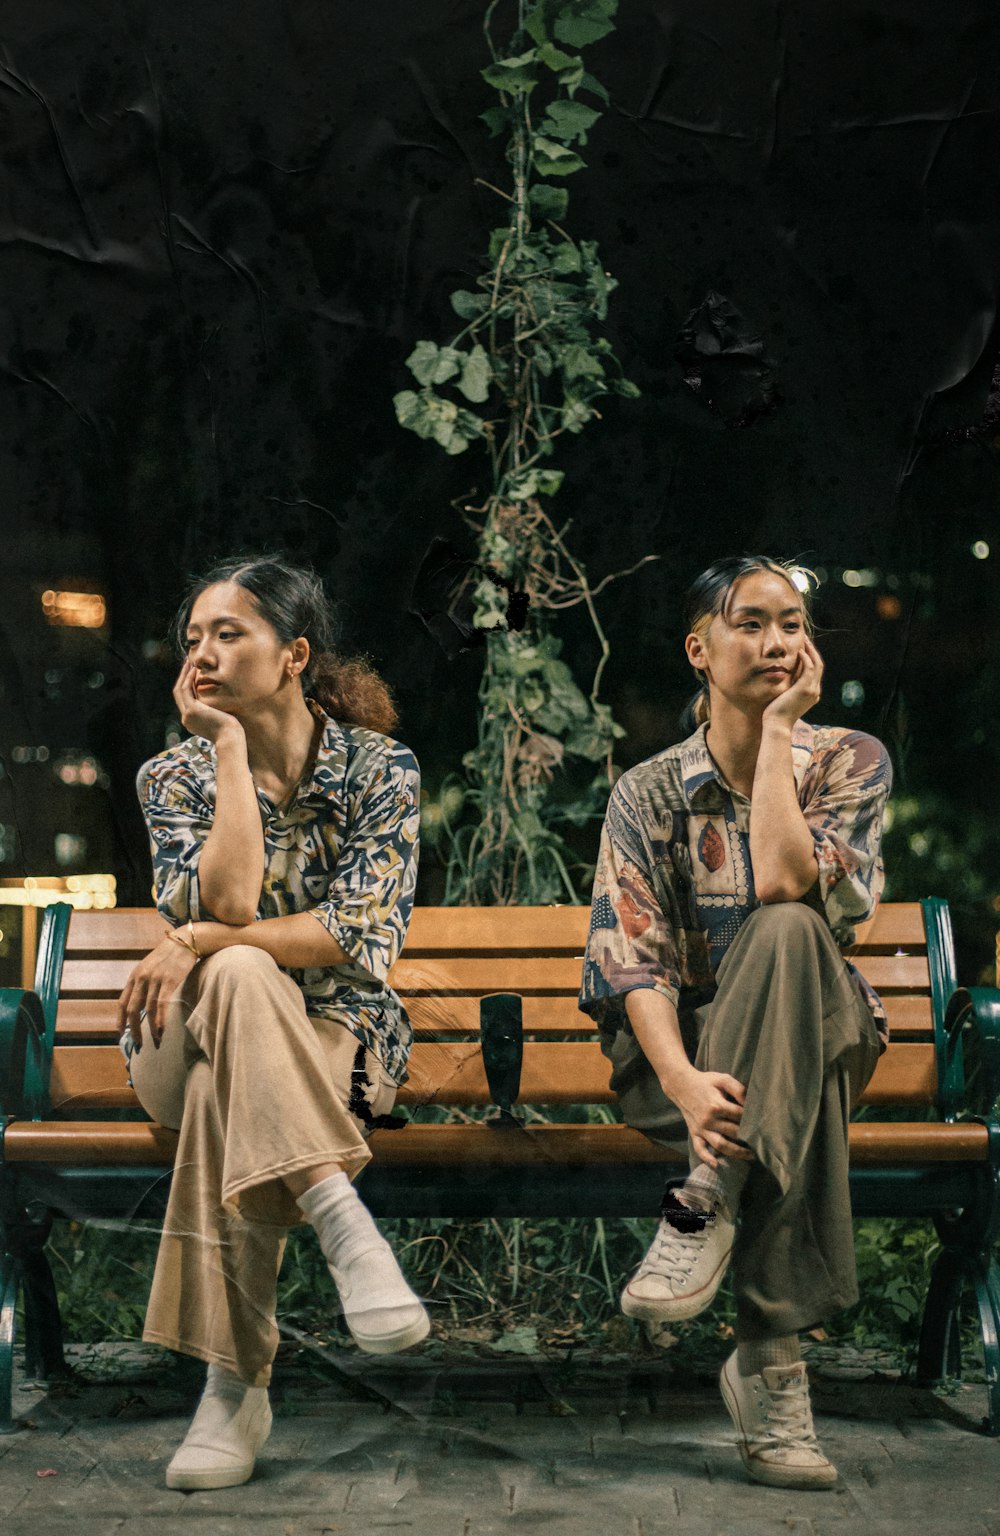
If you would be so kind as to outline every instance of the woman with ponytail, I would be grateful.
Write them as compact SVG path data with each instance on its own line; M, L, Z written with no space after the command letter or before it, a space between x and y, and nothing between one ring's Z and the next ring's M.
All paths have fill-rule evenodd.
M757 1481L790 1488L829 1488L838 1475L816 1441L798 1335L857 1299L848 1180L847 1119L886 1042L885 1012L876 996L841 954L876 908L883 881L879 839L892 770L882 744L860 731L807 724L802 717L820 700L823 664L812 638L805 573L766 557L723 560L702 574L689 593L686 652L701 684L687 716L688 739L626 772L616 785L607 810L596 877L581 1006L598 1021L625 1119L651 1137L687 1152L691 1172L680 1189L667 1189L654 1242L622 1295L622 1310L653 1328L695 1316L712 1301L732 1257L737 1347L722 1369L721 1386L747 1472Z
M408 1348L427 1336L428 1317L351 1183L371 1156L364 1137L389 1109L405 1074L412 1030L387 977L405 938L416 879L419 775L413 754L391 736L397 718L387 687L366 662L338 657L329 603L315 573L272 557L228 560L192 584L177 615L176 635L184 660L173 693L187 738L143 765L137 783L152 847L157 907L167 924L163 938L132 973L119 1002L124 1048L139 1099L154 1119L181 1132L143 1337L207 1362L209 1378L193 1422L165 1475L172 1489L222 1488L247 1481L272 1424L267 1389L278 1338L275 1316L276 1279L288 1227L307 1219L316 1229L350 1331L361 1349L382 1354Z

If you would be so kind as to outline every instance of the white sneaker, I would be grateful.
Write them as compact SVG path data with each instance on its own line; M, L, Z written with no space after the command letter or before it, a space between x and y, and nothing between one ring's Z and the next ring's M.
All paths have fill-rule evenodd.
M765 1367L761 1374L740 1376L735 1351L723 1366L720 1381L723 1399L737 1429L738 1445L745 1468L753 1480L773 1486L802 1489L831 1488L838 1478L837 1470L820 1449L814 1432L805 1362L792 1365Z
M422 1341L430 1331L430 1321L426 1309L407 1283L389 1246L383 1239L341 1268L328 1265L337 1288L348 1328L359 1349L369 1353L388 1354L403 1351Z
M256 1457L271 1432L272 1417L267 1390L249 1388L241 1402L234 1397L207 1394L203 1396L187 1434L168 1466L166 1473L166 1487L174 1489L190 1490L226 1488L246 1483L253 1474Z
M638 1269L621 1294L621 1309L625 1315L650 1323L681 1321L695 1316L708 1306L716 1294L729 1262L736 1228L721 1207L717 1207L700 1231L680 1232L665 1219L661 1220L652 1244Z

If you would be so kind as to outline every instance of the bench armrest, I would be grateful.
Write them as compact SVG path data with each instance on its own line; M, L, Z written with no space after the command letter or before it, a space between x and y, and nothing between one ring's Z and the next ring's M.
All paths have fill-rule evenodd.
M0 1117L39 1118L48 1102L50 1057L47 1041L46 1019L42 1001L34 991L0 988Z
M939 1053L939 1080L942 1111L947 1119L953 1119L963 1111L982 1119L992 1126L1000 1128L1000 990L993 988L960 988L953 992L945 1011L943 1051Z

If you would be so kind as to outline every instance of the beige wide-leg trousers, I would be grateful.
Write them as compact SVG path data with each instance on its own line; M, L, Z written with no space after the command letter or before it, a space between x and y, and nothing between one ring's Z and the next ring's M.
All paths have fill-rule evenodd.
M850 1110L873 1073L880 1049L871 1014L822 917L801 903L779 903L758 908L743 925L718 968L716 997L684 1024L697 1068L730 1073L747 1088L739 1136L756 1156L742 1193L733 1259L738 1338L747 1339L787 1335L815 1325L835 1311L853 1304L858 1297L849 1191L847 1129ZM654 1138L675 1144L686 1131L676 1107L667 1100L633 1037L621 1031L614 1041L612 1086L618 1089L625 1119Z
M146 1340L230 1369L252 1386L267 1385L279 1337L275 1319L276 1285L287 1229L304 1219L283 1178L287 1174L325 1164L338 1164L353 1178L370 1158L361 1122L348 1108L359 1041L344 1025L307 1015L301 990L262 950L242 945L229 947L199 964L172 1001L160 1049L154 1049L143 1022L143 1046L132 1058L132 1080L143 1108L158 1121L181 1132L143 1335ZM397 1089L373 1053L367 1052L365 1066L371 1115L387 1113Z

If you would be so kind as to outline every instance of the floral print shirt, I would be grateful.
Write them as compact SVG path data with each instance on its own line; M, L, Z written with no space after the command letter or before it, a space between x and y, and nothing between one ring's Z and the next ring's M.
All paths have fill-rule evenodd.
M403 1083L413 1034L406 1012L386 978L402 947L411 914L417 870L419 806L419 769L413 754L402 744L373 731L336 722L311 703L324 726L311 778L300 783L287 806L278 809L260 789L257 794L265 840L265 871L256 917L260 920L307 911L330 932L350 958L349 964L303 969L285 968L302 990L307 1013L339 1021L376 1054L395 1083ZM215 807L215 748L210 741L192 736L154 757L139 770L137 788L151 842L156 906L170 925L214 918L201 899L198 876L199 855L213 822Z
M682 1013L709 1002L715 991L715 974L725 951L757 905L749 847L750 800L727 786L707 749L704 724L691 737L625 772L612 791L602 832L580 1004L607 1035L628 1026L623 999L631 989L652 988L663 992ZM792 764L800 808L813 836L819 879L801 900L824 916L841 949L854 942L854 925L874 913L884 883L880 849L883 810L891 785L891 765L883 745L871 736L855 730L811 725L799 720L792 732ZM871 987L854 971L870 1009L884 1049L888 1036L885 1009Z

